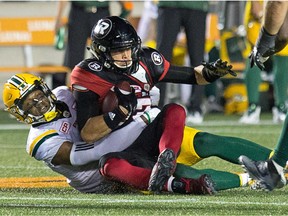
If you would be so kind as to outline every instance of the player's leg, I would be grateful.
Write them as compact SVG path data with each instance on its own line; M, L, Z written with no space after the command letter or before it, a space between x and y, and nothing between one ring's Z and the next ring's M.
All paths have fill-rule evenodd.
M152 167L156 162L148 158L143 158L143 156L126 152L119 152L117 153L111 153L106 155L101 158L100 163L100 170L101 174L107 178L118 182L123 183L137 189L142 190L147 190ZM215 191L214 184L209 176L205 174L200 175L196 178L189 178L175 177L171 176L164 184L162 191L168 191L177 193L188 194L208 194L212 195Z
M157 24L157 33L156 37L157 50L162 53L168 61L172 61L173 48L177 39L177 36L180 30L181 22L181 13L179 13L179 10L174 10L176 9L168 7L162 8L164 7L159 7L158 10L158 16L156 26ZM166 103L167 93L166 95L167 87L166 89L167 83L163 82L161 82L157 84L157 86L161 92L159 104L160 108L162 108ZM173 16L170 15L173 14ZM169 28L166 27L169 26Z
M175 169L174 176L176 177L181 178L199 178L202 174L207 174L212 177L211 178L212 180L215 184L215 189L216 191L229 189L247 186L249 185L249 181L250 179L248 174L246 173L238 173L240 174L210 169L196 169L190 166L189 166L182 164L177 164L176 171Z
M261 108L259 105L259 96L260 98L259 86L261 82L261 72L259 68L257 67L252 67L251 69L249 59L247 59L246 62L246 68L244 73L245 77L244 81L246 86L249 105L248 109L239 120L240 123L249 124L255 124L259 123L260 119L260 116Z
M157 116L154 121L147 126L133 144L133 145L126 149L125 151L133 152L137 152L143 155L150 156L154 156L158 157L159 153L167 149L171 149L176 156L178 154L183 136L183 129L185 125L185 111L183 107L179 105L175 104L170 104L165 106Z
M206 36L206 22L207 12L203 10L197 10L191 9L189 10L184 10L182 16L182 20L186 35L187 40L187 49L190 61L190 65L198 65L203 59L205 47ZM191 92L191 96L187 107L188 113L187 118L187 122L194 123L202 123L204 114L201 106L203 102L205 87L204 85L193 85ZM197 22L194 21L197 16ZM194 30L197 29L197 31Z
M251 156L244 155L239 158L240 162L249 173L252 178L259 181L261 187L267 190L272 190L277 187L278 188L283 187L286 183L286 179L284 175L284 168L288 159L288 119L286 114L286 119L285 119L281 133L273 155L269 160L265 159L255 159Z
M175 104L170 104L165 106L152 123L148 125L145 129L133 144L133 145L126 149L125 151L130 152L136 152L147 157L154 157L158 159L153 169L150 180L150 189L153 191L160 191L167 179L172 175L175 170L176 162L176 157L179 151L183 137L183 133L185 125L185 119L186 117L184 108L182 106Z
M280 123L284 122L287 112L286 102L287 98L287 94L288 76L288 58L287 54L286 56L275 55L274 57L273 55L274 61L274 71L273 69L274 75L274 80L273 84L274 90L275 105L272 110L273 116L273 122L276 123Z
M193 128L185 127L184 135L179 156L177 158L177 162L183 164L191 166L203 159L212 156L216 156L223 159L233 163L237 164L239 156L243 154L248 155L253 158L257 158L259 160L264 160L268 158L271 152L271 150L250 141L243 139L235 137L228 137L215 135L203 132ZM243 175L229 174L218 173L213 171L211 176L213 181L218 182L220 181L220 188L231 187L236 187L243 186L247 185L248 180L248 176ZM224 181L221 185L221 177L228 175L227 178L228 182ZM178 165L177 173L178 171L182 177L183 174L183 169L182 171ZM199 172L210 173L206 170ZM189 176L192 175L188 169ZM193 174L192 177L196 177Z
M272 157L273 160L282 167L285 167L286 163L288 160L288 119L286 114L286 118L283 125L282 131L281 133ZM253 159L252 157L251 159Z
M156 161L153 161L153 159L145 159L143 155L138 155L137 153L123 152L115 152L104 155L99 161L100 171L102 175L109 179L126 184L137 189L142 190L147 190L151 171Z
M251 141L240 138L234 137L222 136L211 134L206 132L202 132L194 128L189 127L185 127L183 139L180 152L177 158L177 163L181 163L187 165L193 165L205 158L212 156L216 156L220 158L233 163L238 164L238 159L240 155L245 155L254 159L255 160L264 160L268 158L272 150L257 144Z
M240 162L251 176L253 179L258 180L262 188L270 191L277 187L280 188L286 185L286 179L284 175L284 168L288 159L288 144L287 146L288 140L288 119L286 114L286 119L285 119L281 134L273 154L269 160L262 159L258 160L253 159L252 157L242 156L239 159Z
M198 132L194 138L194 147L195 151L200 158L207 158L211 156L216 156L232 163L238 164L238 159L240 155L245 155L249 157L254 160L264 160L268 158L271 152L271 150L263 146L257 144L251 141L244 139L235 137L221 136L208 133L204 132Z
M157 162L153 168L149 182L149 190L154 191L160 191L167 180L174 172L176 167L176 155L178 154L183 137L183 133L185 125L186 115L185 110L183 107L176 104L170 104L172 105L165 106L162 112L165 112L162 122L162 128L163 132L160 139L159 144L159 150L160 154L159 154Z

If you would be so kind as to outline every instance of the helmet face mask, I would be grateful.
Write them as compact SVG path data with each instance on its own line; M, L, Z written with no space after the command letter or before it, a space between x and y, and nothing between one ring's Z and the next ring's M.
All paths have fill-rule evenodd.
M7 111L11 114L16 117L18 121L23 122L29 124L52 121L51 115L53 112L55 117L55 107L56 97L51 91L45 82L39 77L35 76L31 74L16 74L9 79L4 85L3 94L3 101L6 107L6 111ZM36 91L34 90L39 90L43 92L44 96L46 96L50 102L50 106L47 112L42 115L36 116L30 113L23 110L23 103L27 97L30 93Z
M91 49L96 58L103 62L104 67L114 72L121 73L125 73L130 74L136 72L139 66L139 50L141 46L141 39L140 39L132 25L126 20L116 16L112 16L99 20L92 30L91 36L92 42ZM111 51L117 51L126 50L131 49L132 64L127 64L127 67L120 67L116 64L111 55Z

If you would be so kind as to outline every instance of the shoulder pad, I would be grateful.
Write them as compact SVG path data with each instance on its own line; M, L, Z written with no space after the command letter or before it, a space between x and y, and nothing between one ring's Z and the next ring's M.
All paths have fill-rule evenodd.
M142 49L143 55L147 60L151 60L155 65L162 65L164 62L164 58L163 56L160 52L155 49L148 47L143 47Z
M166 65L170 64L167 61L160 52L155 49L148 47L143 47L141 50L140 57L140 61L144 64L147 69L147 71L145 72L149 73L152 78L154 83L160 82L159 81L159 80L163 73L165 73L167 69L166 66Z
M86 59L79 63L77 66L88 71L99 71L103 70L103 66L102 62L95 58L90 58Z

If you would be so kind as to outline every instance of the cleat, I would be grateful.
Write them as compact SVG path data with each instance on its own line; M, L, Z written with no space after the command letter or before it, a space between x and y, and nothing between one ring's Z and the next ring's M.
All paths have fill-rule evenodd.
M176 158L174 152L170 149L166 149L162 151L158 157L158 159L152 170L149 182L149 186L148 189L149 191L160 192L165 184L169 178L174 172L176 168Z
M188 194L201 195L212 195L216 193L214 186L215 185L210 176L205 174L202 174L198 179L186 178L174 179L172 185L172 189L174 193Z
M268 191L272 191L275 188L279 188L283 187L286 183L286 179L285 178L284 173L278 173L272 161L273 160L263 161L254 161L243 155L239 157L239 162L248 173L252 179L256 180L256 189L261 188Z
M249 183L250 189L253 190L260 190L264 188L262 187L266 187L262 185L259 181L252 179Z
M196 194L200 195L201 194L208 195L212 195L216 193L214 186L215 185L213 181L209 175L204 174L197 179L188 179L190 180L189 185L189 189L191 189L186 192L189 194Z
M248 124L258 124L260 122L260 118L261 108L260 106L256 106L255 104L251 104L248 109L241 118L240 117L239 123Z
M273 119L273 123L283 123L285 120L287 112L287 110L284 104L283 106L275 107L272 108Z

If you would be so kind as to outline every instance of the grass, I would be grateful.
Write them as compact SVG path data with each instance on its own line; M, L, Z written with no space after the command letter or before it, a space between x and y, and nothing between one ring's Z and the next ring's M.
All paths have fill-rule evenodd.
M24 186L20 188L14 188L0 187L0 215L111 215L226 215L288 215L287 188L279 189L269 193L262 191L253 191L248 188L243 188L221 191L214 196L198 196L170 195L166 194L156 195L130 194L110 195L82 194L69 187L49 187L29 188ZM38 177L55 177L60 176L53 172L42 163L37 161L29 156L25 151L28 129L9 129L11 124L22 125L11 119L7 114L0 111L1 126L0 135L0 180L4 178L21 177L27 177L31 178ZM240 125L236 122L240 117L235 115L229 116L225 116L221 114L209 114L205 119L204 124L195 128L221 135L237 136L252 140L270 148L274 147L281 131L281 125L272 124L271 118L271 114L262 114L263 124L254 126ZM222 170L237 171L243 170L238 166L234 165L213 157L205 160L196 165L199 168L214 168Z

